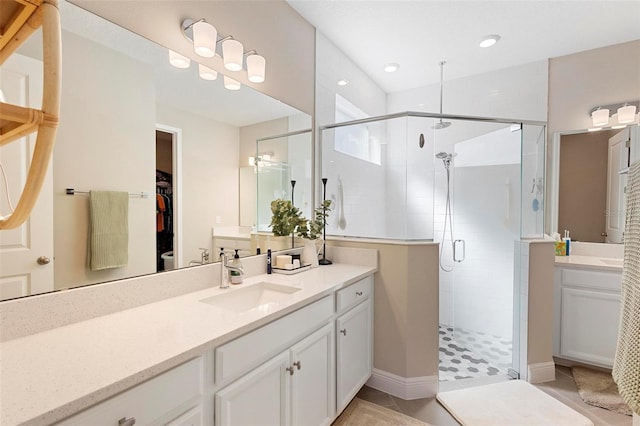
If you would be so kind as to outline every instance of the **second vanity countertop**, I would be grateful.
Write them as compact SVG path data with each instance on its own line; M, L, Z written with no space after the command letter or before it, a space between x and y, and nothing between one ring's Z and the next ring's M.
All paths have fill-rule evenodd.
M594 269L606 271L622 272L623 266L623 260L618 258L610 258L594 256L580 255L571 255L567 256L555 256L555 266L566 267L573 267L589 269Z
M226 290L214 287L4 342L0 344L0 425L22 424L42 425L56 422L197 356L202 355L209 350L298 309L335 291L374 273L376 269L372 267L340 264L318 267L295 275L261 275L245 278L244 283ZM224 292L230 292L263 281L299 287L286 301L271 309L233 314L200 301Z

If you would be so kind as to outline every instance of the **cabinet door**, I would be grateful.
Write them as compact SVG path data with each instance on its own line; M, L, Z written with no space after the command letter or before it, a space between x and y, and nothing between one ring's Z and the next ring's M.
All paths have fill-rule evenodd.
M289 350L275 357L215 394L215 426L222 426L289 425L290 373L286 369L290 367Z
M292 381L292 424L298 426L314 426L330 424L335 412L335 383L334 344L335 338L333 324L327 325L303 340L291 348L291 361L294 368L294 373L291 377Z
M336 320L337 332L337 412L341 412L370 377L372 370L372 326L371 303L369 299L347 312Z
M571 288L562 288L561 325L561 355L580 361L591 363L607 367L612 367L616 348L620 307L620 294Z

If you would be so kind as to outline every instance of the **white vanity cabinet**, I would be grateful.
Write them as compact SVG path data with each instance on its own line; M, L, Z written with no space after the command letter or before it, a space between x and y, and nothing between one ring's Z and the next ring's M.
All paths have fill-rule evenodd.
M604 271L600 270L556 267L555 272L556 325L554 347L554 355L570 360L611 368L614 360L619 324L620 304L621 272Z
M192 426L204 425L202 400L203 384L203 359L199 357L185 363L75 415L56 424L67 426L113 426L150 425Z
M215 397L216 425L238 426L243 425L325 425L330 423L335 411L333 402L334 396L334 367L333 369L334 336L332 324L327 324L319 330L218 392Z
M224 387L215 393L215 422L216 426L229 425L322 425L331 423L335 413L335 337L332 319L334 312L333 296L328 296L323 299L217 348L215 352L216 383Z
M344 288L336 293L338 316L336 320L337 338L336 353L337 375L337 412L341 412L371 376L372 370L373 340L373 317L372 313L373 277L368 277L351 286Z

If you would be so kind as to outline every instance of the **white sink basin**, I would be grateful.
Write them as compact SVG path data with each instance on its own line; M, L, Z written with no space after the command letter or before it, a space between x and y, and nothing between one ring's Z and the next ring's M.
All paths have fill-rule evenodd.
M240 289L230 289L230 291L207 298L199 301L224 310L238 313L242 313L254 310L258 310L267 312L288 299L292 293L299 292L300 288L285 285L266 282L260 282Z

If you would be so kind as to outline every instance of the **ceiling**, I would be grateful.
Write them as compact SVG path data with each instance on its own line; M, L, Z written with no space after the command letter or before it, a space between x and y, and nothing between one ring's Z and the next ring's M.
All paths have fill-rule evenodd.
M454 1L416 0L412 1L372 0L287 0L289 4L347 55L388 94L439 82L439 61L446 60L444 79L450 80L633 40L640 39L640 1L582 1L576 0L554 1ZM488 34L499 34L502 38L495 46L483 49L478 46L481 39ZM384 73L383 66L391 61L401 65L396 73Z

